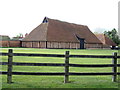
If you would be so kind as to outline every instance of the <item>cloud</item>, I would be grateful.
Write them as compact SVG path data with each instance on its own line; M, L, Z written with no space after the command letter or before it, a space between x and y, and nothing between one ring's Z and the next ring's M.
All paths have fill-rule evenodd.
M99 33L104 33L104 31L108 31L113 29L109 29L97 27L98 28L93 29L94 32Z

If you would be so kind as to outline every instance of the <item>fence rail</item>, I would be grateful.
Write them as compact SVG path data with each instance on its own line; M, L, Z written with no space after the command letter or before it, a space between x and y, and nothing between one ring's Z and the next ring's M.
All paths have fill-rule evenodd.
M55 73L49 72L12 72L13 75L65 75L65 72L53 72ZM69 72L69 75L114 75L114 73L112 72L108 72L94 73L81 73ZM7 72L3 71L4 72L0 72L2 74L7 74ZM120 73L117 73L117 75L120 75Z
M8 65L7 73L6 71L0 71L0 74L7 74L7 83L9 83L9 85L12 81L12 75L64 75L64 83L68 83L69 81L69 75L112 75L112 81L115 82L116 82L117 78L117 75L120 75L120 72L117 72L117 67L120 67L120 64L117 64L117 59L120 58L120 56L117 56L117 53L113 53L113 55L107 55L109 56L103 55L69 55L69 51L67 51L66 50L65 55L55 54L35 54L17 53L13 53L13 50L11 49L9 49L8 53L0 53L0 55L4 56L8 56L8 62L0 62L0 65ZM65 63L28 63L16 62L12 62L13 60L13 56L28 56L43 57L59 57L63 58L64 56L65 60ZM13 65L26 66L61 66L65 68L65 71L63 72L53 72L55 73L49 72L14 72L12 71L12 67ZM112 64L70 64L69 62L69 58L111 58L113 59ZM92 73L93 72L87 73L83 73L69 72L69 67L86 67L99 68L112 67L112 72L108 72Z
M39 57L65 57L65 55L55 54L30 54L26 53L28 54L24 53L13 53L13 56L30 56L34 57L32 56ZM70 58L114 58L114 56L112 55L69 55ZM1 53L0 51L0 55L4 56L8 56L8 53ZM117 56L117 58L120 58L120 56Z
M12 62L12 65L27 66L65 66L65 64L59 63L24 63L16 62ZM74 67L101 67L99 68L104 67L114 67L114 64L69 64L69 66ZM0 62L0 65L8 65L8 62ZM120 64L117 64L117 67L120 67Z

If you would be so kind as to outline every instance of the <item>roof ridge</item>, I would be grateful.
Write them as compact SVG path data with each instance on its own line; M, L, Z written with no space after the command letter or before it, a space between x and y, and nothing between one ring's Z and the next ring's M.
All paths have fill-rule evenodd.
M79 24L75 23L71 23L66 21L64 21L57 19L52 19L47 17L49 23L49 20L53 20L65 23L77 25L82 26L88 26L86 25Z

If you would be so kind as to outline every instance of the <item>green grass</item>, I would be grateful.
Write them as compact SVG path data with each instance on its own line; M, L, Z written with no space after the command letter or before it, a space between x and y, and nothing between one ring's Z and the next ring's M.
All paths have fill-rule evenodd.
M22 75L13 75L13 82L15 82L11 84L7 84L6 79L7 79L6 75L2 75L2 88L115 88L119 87L117 86L118 84L111 81L112 77L113 76L70 76L70 83L64 84L64 76L38 76L26 75L28 76ZM70 54L77 55L112 55L113 52L118 52L115 50L102 50L98 49L92 50L88 50L70 49L44 49L18 48L11 48L14 49L14 53L33 53L52 54L64 54L66 50L67 51L70 51ZM40 66L13 66L13 71L30 72L64 72L64 67ZM17 56L13 58L14 63L15 62L25 62L44 63L64 63L64 58L60 58L54 57L56 58L50 57L29 57ZM70 63L77 64L110 64L112 63L112 59L104 59L86 58L70 58ZM112 68L86 68L74 67L70 67L70 72L111 72L112 70ZM4 52L8 52L8 49L10 48L1 48L1 51ZM7 62L7 57L3 55L2 60L3 62ZM2 66L2 71L7 71L7 66L3 65L5 66Z

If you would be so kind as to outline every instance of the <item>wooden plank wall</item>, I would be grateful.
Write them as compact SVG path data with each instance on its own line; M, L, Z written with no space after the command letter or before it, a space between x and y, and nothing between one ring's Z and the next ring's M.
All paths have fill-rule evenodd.
M22 47L35 48L57 48L55 49L60 48L67 49L65 48L75 49L79 49L80 47L80 43L75 42L77 43L71 42L51 42L53 41L50 42L46 41L48 42L44 41L23 41L22 43ZM101 44L85 44L85 48L103 48L103 45Z
M22 47L33 48L46 48L46 42L44 41L22 41Z
M75 48L76 49L80 47L79 44L80 43L76 43L64 42L47 42L47 48Z
M103 48L103 45L101 44L85 44L85 48Z
M73 48L78 49L80 47L79 43L63 42L53 42L39 41L23 41L22 43L22 47L35 48L68 48L72 49Z

